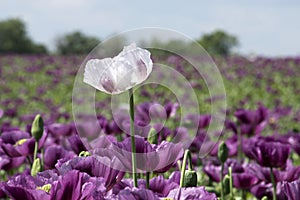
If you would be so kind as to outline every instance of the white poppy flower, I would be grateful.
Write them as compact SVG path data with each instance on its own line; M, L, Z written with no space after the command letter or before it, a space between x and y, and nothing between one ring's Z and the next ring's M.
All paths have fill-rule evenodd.
M132 88L136 85L141 83L146 80L149 75L152 71L153 63L150 57L150 53L148 50L137 47L135 43L124 47L123 51L116 56L112 58L96 59L92 59L87 62L85 67L84 78L84 82L103 92L110 94L118 94Z

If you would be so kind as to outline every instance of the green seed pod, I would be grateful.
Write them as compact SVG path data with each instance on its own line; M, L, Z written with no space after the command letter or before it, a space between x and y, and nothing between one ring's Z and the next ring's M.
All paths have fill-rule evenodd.
M39 172L40 172L41 168L41 166L40 159L38 158L36 158L33 163L31 171L31 175L34 176Z
M191 170L187 170L185 171L184 182L184 187L196 187L197 185L197 173L195 171Z
M228 149L226 144L224 143L226 142L221 142L218 149L218 159L223 163L225 163L226 159L227 161L228 153Z
M32 124L31 132L33 137L34 137L37 142L41 137L42 137L44 129L44 123L42 117L39 115L37 115L34 120Z
M224 191L224 195L231 193L230 192L230 177L226 174L223 180Z
M148 142L151 144L158 144L158 138L157 131L153 128L151 128L148 135Z

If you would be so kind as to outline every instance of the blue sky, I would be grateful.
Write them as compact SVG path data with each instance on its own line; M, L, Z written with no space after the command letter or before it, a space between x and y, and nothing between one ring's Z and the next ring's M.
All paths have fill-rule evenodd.
M205 1L199 0L182 1L156 0L147 1L135 0L122 1L112 0L109 1L97 0L0 0L0 21L12 17L20 17L26 22L29 34L34 40L53 47L56 36L75 30L80 30L88 34L104 39L112 34L131 29L145 27L159 27L171 29L181 32L195 39L199 38L203 33L207 33L217 29L222 29L237 36L240 41L240 46L237 50L245 54L253 53L261 55L273 56L300 55L300 1L292 0L288 1L270 0L254 0L250 1L218 0Z

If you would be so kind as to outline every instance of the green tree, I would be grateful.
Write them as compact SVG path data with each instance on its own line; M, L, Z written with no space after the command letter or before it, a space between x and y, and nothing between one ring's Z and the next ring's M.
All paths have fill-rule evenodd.
M217 30L213 32L208 34L204 34L198 42L203 46L206 51L211 54L216 55L226 56L232 53L232 48L236 47L239 43L237 38L236 37L225 32L221 30Z
M29 54L38 53L47 53L47 50L45 46L40 44L37 44L32 41L27 34L25 23L21 20L16 18L17 19L10 19L2 21L0 21L0 53L25 53Z
M76 32L69 33L65 35L59 37L56 42L56 50L58 54L66 55L75 54L85 54L89 53L92 49L100 43L100 40L95 37L88 36L84 34L79 31L74 31Z

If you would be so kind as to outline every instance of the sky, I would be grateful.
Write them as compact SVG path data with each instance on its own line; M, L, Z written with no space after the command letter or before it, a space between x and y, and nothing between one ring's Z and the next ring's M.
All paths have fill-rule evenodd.
M149 27L158 27L172 29L182 33L192 38L197 39L202 35L220 29L236 36L239 40L240 44L236 51L246 55L285 56L295 56L300 55L300 1L296 0L254 0L250 1L240 0L212 0L208 1L198 0L177 1L177 0L151 0L146 1L136 0L130 0L126 1L118 0L46 0L0 0L0 20L16 17L23 19L27 26L28 34L32 37L34 41L42 43L53 49L55 44L55 40L58 36L78 29L88 35L95 36L103 40L112 35L120 32L138 28Z

